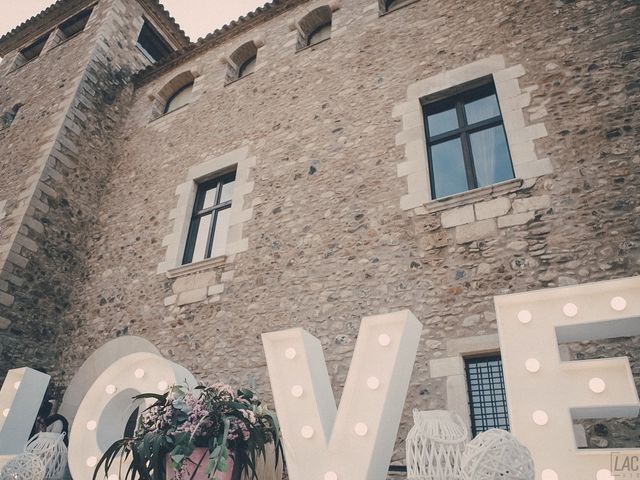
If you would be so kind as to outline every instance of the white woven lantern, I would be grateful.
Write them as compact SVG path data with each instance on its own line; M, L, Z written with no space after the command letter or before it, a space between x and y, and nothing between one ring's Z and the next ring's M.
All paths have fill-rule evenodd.
M37 455L41 460L46 469L45 478L48 480L58 480L63 478L67 462L67 448L64 442L64 434L44 432L37 434L31 438L25 447L25 452Z
M460 468L462 456L468 436L467 430L461 418L457 415L451 412L439 410L420 412L415 409L413 413L415 425L408 434L406 442L408 480L461 480L462 476Z
M45 468L41 459L36 455L29 453L23 453L14 458L5 465L0 476L0 480L43 480L45 477Z
M511 434L505 430L491 429L480 434L467 445L462 461L462 469L464 476L464 480L534 480L535 474L532 457L528 449L524 446Z

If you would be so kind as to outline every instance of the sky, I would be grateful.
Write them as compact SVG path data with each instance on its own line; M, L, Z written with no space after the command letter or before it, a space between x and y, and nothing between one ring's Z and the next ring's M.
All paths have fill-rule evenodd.
M192 41L204 36L232 20L253 10L267 2L267 0L161 0L161 2L176 20ZM0 0L0 36L7 32L27 19L43 10L56 1L53 0Z

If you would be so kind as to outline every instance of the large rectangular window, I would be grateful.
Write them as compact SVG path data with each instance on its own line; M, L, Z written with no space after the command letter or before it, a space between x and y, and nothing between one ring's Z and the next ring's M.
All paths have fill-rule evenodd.
M501 357L497 355L478 357L465 359L465 365L468 389L472 432L474 436L489 429L496 428L509 430L509 422L505 388Z
M187 264L224 255L230 220L231 204L235 182L235 171L199 184L197 193L183 260L183 264Z
M494 83L485 79L480 86L423 103L427 141L432 198L445 197L469 190L490 185L514 178L514 173Z
M172 48L168 44L149 22L145 20L137 41L137 46L150 62L154 63L167 57L172 52Z

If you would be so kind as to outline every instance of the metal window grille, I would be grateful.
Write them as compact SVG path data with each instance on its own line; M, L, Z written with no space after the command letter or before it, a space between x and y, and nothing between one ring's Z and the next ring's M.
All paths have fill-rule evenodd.
M502 364L500 356L494 355L492 356L465 359L465 364L468 388L472 430L473 436L492 428L509 430L509 422Z

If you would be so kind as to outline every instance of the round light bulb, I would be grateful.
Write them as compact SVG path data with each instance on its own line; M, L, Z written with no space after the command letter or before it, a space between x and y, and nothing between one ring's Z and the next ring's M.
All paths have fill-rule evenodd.
M540 369L540 363L537 359L533 358L530 358L526 360L525 364L526 370L530 372L531 373L537 373Z
M533 421L538 425L543 426L547 424L549 420L548 414L544 411L540 410L536 410L538 411L533 412L532 417Z
M606 384L603 379L595 377L590 379L588 384L591 391L595 393L603 393L606 388Z
M90 456L92 457L88 457L86 461L87 466L91 467L95 467L95 466L97 463L97 458L94 456Z
M542 471L541 476L541 480L558 480L558 476L556 472L550 469L546 469Z
M145 373L144 369L140 368L139 368L135 370L134 374L136 378L141 379L144 377Z
M568 303L563 306L563 311L564 315L571 318L576 316L578 312L578 308L575 304L571 303Z
M380 386L380 381L377 377L373 376L367 379L367 385L369 389L373 390L377 390Z
M10 410L11 409L7 408L3 410L2 414L4 417L8 417Z
M356 435L363 437L364 436L368 433L368 426L364 423L357 423L354 427L354 431Z
M524 324L530 323L532 319L532 315L530 311L526 310L521 310L517 315L519 321Z
M338 480L338 477L336 473L331 471L324 474L324 480Z
M610 302L611 308L616 311L623 311L626 309L627 305L625 298L619 296L615 296L617 297L612 298Z
M97 426L97 422L92 420L87 422L86 426L89 431L92 431L96 430Z
M301 430L301 434L303 438L307 439L311 439L314 435L315 432L312 426L304 426Z
M108 394L113 394L117 391L117 387L115 385L111 384L110 384L106 386L105 391Z
M303 396L304 391L303 387L299 385L296 385L291 388L291 393L294 397L299 398Z
M380 345L385 347L390 345L391 343L391 337L387 334L380 334L378 338L378 342Z
M290 360L293 360L297 355L297 351L293 348L289 348L285 350L285 357Z
M166 381L162 380L158 382L157 386L160 391L166 391L168 388L168 384Z
M596 480L614 480L616 479L609 470L605 469L602 469L597 471L596 476Z

